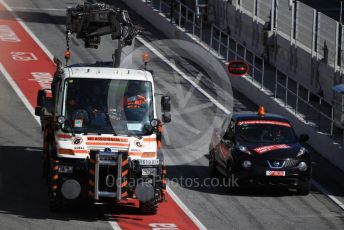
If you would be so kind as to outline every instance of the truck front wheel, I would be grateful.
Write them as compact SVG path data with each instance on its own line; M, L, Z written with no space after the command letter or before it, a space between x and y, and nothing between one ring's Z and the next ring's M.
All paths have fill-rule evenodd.
M158 207L157 202L154 198L153 200L145 202L140 201L140 203L139 208L141 213L147 215L153 215L157 213L157 209Z

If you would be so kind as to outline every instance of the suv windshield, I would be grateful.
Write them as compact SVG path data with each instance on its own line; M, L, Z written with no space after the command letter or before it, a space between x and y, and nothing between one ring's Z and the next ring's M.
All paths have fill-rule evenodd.
M150 127L149 122L154 118L152 87L151 83L147 81L103 79L93 79L75 78L66 80L65 85L66 92L65 101L64 114L67 120L68 124L64 126L64 129L78 133L105 133L141 135L147 134Z
M286 122L272 121L264 121L244 121L238 122L236 130L236 135L239 141L247 142L260 143L295 143L297 139L292 129L290 124Z

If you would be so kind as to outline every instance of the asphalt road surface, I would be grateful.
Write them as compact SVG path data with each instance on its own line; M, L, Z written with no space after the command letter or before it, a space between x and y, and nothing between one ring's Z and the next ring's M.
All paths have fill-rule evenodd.
M326 196L313 188L309 196L297 196L292 191L269 189L242 190L231 194L222 186L212 187L191 185L176 179L181 177L195 179L202 181L209 176L207 169L207 136L210 129L209 124L216 126L226 115L205 96L158 57L148 67L154 70L157 93L168 93L172 96L173 122L166 126L165 158L168 165L168 178L173 182L170 186L173 191L201 222L209 229L344 229L344 211ZM63 214L52 213L48 210L47 197L47 189L41 175L41 148L42 140L39 125L23 104L4 77L0 72L0 229L112 229L103 209L97 206L77 209ZM50 0L7 0L6 2L47 48L53 54L57 54L61 59L65 49L64 30L64 8L69 5L73 5L79 1L69 0L58 1ZM314 178L341 201L343 197L343 174L314 152ZM225 86L210 84L207 74L203 75L196 64L183 61L166 47L160 51L167 54L172 61L210 95L222 103L227 98L222 98L221 90L228 92ZM81 42L73 39L71 63L84 62L88 63L110 59L113 49L113 42L107 38L98 50L84 50ZM162 35L134 13L130 12L133 19L144 28L141 36L147 41L165 39ZM253 111L258 107L238 92L233 91L234 97L233 106L235 112L248 110ZM142 46L137 40L135 46ZM124 7L119 2L115 4ZM0 12L2 18L4 12Z

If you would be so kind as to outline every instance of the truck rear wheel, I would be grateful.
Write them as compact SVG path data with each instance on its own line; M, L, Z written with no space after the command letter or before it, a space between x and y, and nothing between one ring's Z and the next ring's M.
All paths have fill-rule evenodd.
M60 212L65 210L66 209L66 205L64 200L62 199L64 198L54 197L53 194L49 194L49 207L50 211L55 212Z
M139 207L141 213L144 214L149 215L153 215L157 213L158 205L157 206L157 202L154 198L153 200L145 202L141 202L140 200L140 204Z

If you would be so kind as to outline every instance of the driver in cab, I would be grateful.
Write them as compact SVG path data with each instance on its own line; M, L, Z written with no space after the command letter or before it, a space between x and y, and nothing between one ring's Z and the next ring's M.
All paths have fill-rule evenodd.
M144 107L147 103L147 98L142 94L141 89L141 83L138 81L133 81L135 82L130 82L127 88L127 90L122 99L122 104L124 109L136 109Z

